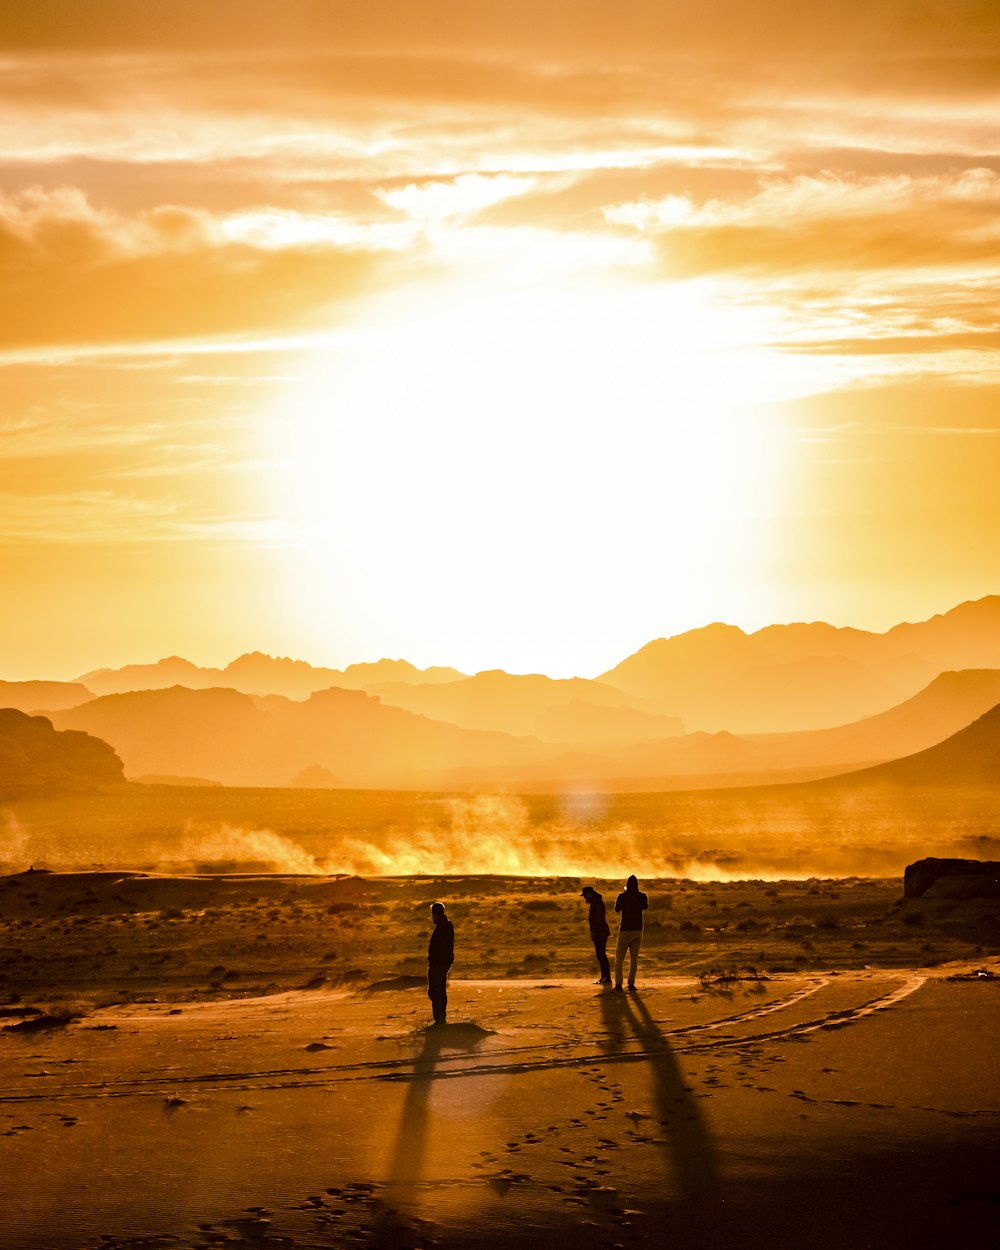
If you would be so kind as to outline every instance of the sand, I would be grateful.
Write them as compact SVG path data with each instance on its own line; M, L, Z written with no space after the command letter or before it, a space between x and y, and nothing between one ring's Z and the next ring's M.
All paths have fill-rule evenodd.
M680 929L652 938L634 996L593 985L582 911L556 888L557 908L511 908L544 899L538 882L451 883L455 895L491 890L507 926L507 948L486 957L497 936L463 918L447 1027L433 1030L417 962L427 930L425 905L450 883L152 878L110 874L36 874L0 891L7 978L0 1023L0 1193L3 1250L145 1247L533 1246L983 1247L1000 1245L1000 1084L994 1059L1000 1014L1000 958L994 951L922 965L836 967L829 955L850 952L850 894L838 887L842 927L814 931L824 965L729 980L696 975L711 951L680 947ZM528 948L543 949L554 973L482 976L483 963L512 964ZM269 961L257 947L261 921L245 924L247 906L274 911L276 898L286 907L269 926ZM323 917L322 951L303 948L312 908ZM9 962L38 934L37 966ZM203 965L242 941L243 963ZM350 967L351 946L366 954L365 967ZM90 954L89 981L73 961Z

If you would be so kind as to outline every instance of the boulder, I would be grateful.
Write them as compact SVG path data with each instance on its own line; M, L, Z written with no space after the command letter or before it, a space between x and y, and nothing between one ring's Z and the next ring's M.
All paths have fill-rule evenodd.
M972 881L953 886L951 881L944 891L953 897L968 897L992 894L997 888L995 883L1000 877L1000 862L953 858L926 857L909 865L904 870L904 898L919 898L943 879L966 878Z

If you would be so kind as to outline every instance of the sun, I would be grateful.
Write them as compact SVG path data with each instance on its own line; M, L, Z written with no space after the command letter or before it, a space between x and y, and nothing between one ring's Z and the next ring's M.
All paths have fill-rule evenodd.
M525 282L523 271L516 280L435 283L380 302L309 360L301 381L283 397L271 416L279 507L294 528L304 577L321 568L353 595L352 608L373 628L392 604L408 604L409 623L417 637L439 612L450 612L456 622L487 621L497 640L518 634L517 616L527 606L566 627L560 601L572 586L646 584L640 595L661 602L677 593L698 598L700 583L745 564L773 496L779 464L772 435L760 422L760 406L786 386L767 353L754 346L745 314L719 305L704 283L643 284L621 278Z

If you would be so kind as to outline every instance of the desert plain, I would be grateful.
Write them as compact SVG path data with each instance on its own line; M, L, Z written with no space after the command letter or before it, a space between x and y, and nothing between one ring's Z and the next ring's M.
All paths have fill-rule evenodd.
M1000 1245L1000 1084L996 1064L1000 1001L1000 921L996 899L902 898L902 876L643 878L650 904L635 994L599 987L580 887L593 882L611 906L622 879L565 875L288 873L201 863L200 871L21 869L0 879L0 1242L6 1250L120 1250L144 1247L536 1246L985 1247ZM432 1028L424 978L430 901L444 902L457 930L447 1026Z

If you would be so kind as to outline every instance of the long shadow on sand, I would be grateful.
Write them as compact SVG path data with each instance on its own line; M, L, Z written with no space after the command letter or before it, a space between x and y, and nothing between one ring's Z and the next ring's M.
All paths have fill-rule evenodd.
M412 1078L407 1083L406 1094L391 1157L385 1191L386 1208L375 1232L373 1242L376 1246L395 1244L394 1240L407 1225L403 1213L415 1210L425 1157L429 1118L429 1096L436 1069L444 1051L473 1052L487 1034L480 1026L469 1024L445 1024L428 1027L424 1033L422 1047L415 1061Z
M602 1046L608 1058L634 1061L642 1057L652 1077L652 1091L660 1126L657 1140L663 1140L668 1169L673 1180L677 1213L686 1219L697 1210L700 1219L717 1214L722 1198L722 1182L715 1148L697 1100L684 1078L667 1036L653 1018L639 992L624 994L612 992L601 993L599 1000L606 1036ZM626 1050L625 1045L630 1036L641 1042L641 1050L638 1057L633 1049Z

